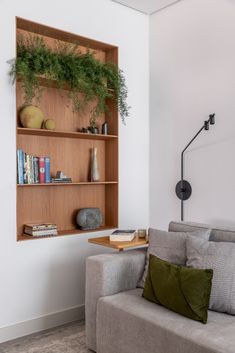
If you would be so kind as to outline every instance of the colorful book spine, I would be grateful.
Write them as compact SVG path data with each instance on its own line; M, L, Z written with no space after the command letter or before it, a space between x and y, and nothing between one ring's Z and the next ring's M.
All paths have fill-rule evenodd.
M34 181L36 184L39 183L39 158L34 156L33 158L34 174Z
M26 161L25 166L26 172L25 170L26 176L26 182L27 184L31 184L30 171L30 155L26 154Z
M34 156L30 155L30 183L33 184L35 183L34 172Z
M39 179L40 183L45 183L45 161L44 157L39 157Z
M49 183L51 182L50 167L50 159L49 157L45 157L45 183Z
M27 159L27 155L28 154L24 153L24 173L23 171L24 184L27 184L27 180L26 167Z
M24 153L22 149L18 149L17 152L17 159L18 175L18 184L24 184Z

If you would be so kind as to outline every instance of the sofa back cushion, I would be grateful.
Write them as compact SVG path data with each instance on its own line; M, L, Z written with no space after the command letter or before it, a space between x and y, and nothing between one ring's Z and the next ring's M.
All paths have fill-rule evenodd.
M208 268L213 269L213 275L212 288L209 308L216 311L229 313L235 315L235 245L228 242L218 242L208 241L193 237L191 237L186 239L187 259L187 266L199 269L204 269Z
M169 231L176 232L191 232L196 230L211 229L211 233L210 238L211 241L220 242L235 242L235 228L229 227L217 227L210 225L198 223L187 222L183 222L172 221L169 225Z

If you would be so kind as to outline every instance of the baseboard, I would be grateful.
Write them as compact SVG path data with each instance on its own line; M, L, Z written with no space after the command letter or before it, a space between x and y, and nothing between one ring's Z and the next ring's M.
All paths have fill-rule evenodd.
M85 305L77 306L61 311L56 312L29 320L21 322L8 326L0 327L0 343L34 333L65 324L71 322L78 320L84 320L85 316Z

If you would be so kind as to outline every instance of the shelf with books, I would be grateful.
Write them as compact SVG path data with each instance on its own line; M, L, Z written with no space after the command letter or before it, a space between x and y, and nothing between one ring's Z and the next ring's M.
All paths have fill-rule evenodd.
M22 135L31 135L42 136L51 137L72 138L84 139L99 140L114 140L118 138L118 135L114 135L92 134L79 132L67 131L50 130L42 129L35 129L17 127L17 134Z
M89 232L90 233L98 232L116 229L116 227L114 226L102 226L97 229L89 230L90 231L84 230L75 229L69 230L58 230L58 235L39 236L31 236L23 233L23 234L18 237L18 241L27 240L33 240L45 238L57 238L62 236L75 235L81 235L85 234Z
M58 89L56 83L41 77L39 85L44 86L39 103L33 100L32 104L36 104L44 114L44 119L54 119L56 126L56 130L37 129L24 128L21 123L20 112L25 103L23 86L20 77L16 82L16 137L17 159L21 161L17 168L17 227L17 241L41 238L24 235L24 225L28 223L49 222L55 223L60 233L52 237L57 237L76 234L81 235L88 233L114 229L118 227L118 130L118 116L117 101L107 98L106 102L108 107L107 112L101 114L97 120L97 124L100 132L103 124L107 122L109 135L82 133L82 129L91 125L91 113L96 105L96 101L90 102L80 113L74 113L72 107L66 87ZM96 58L102 61L108 61L118 65L118 47L107 44L101 43L26 20L16 18L16 36L41 35L46 43L53 47L60 43L79 43L79 49L84 51L88 49L95 49ZM77 229L76 214L81 208L100 208L103 219L102 225L99 229L83 231ZM39 158L50 159L50 176L57 179L57 172L61 171L73 182L51 183L44 183L47 179L38 183L37 170L44 169L46 174L46 166L39 166ZM99 182L90 182L91 151L97 147L97 159L99 171ZM24 179L25 173L25 167L29 172L30 177ZM29 156L29 164L33 168L28 168L28 161L23 158Z
M118 182L116 181L100 181L98 182L78 182L60 183L46 183L28 184L17 184L17 187L40 187L61 186L77 186L81 185L81 186L85 185L89 186L102 185L107 185L118 184Z

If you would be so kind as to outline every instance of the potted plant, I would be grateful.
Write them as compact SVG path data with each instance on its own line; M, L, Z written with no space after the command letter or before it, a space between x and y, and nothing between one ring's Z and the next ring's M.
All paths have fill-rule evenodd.
M85 53L80 53L78 45L70 44L58 44L57 48L52 49L46 45L42 37L34 35L26 37L20 36L17 41L17 57L11 64L11 68L9 73L14 82L19 75L23 86L25 104L31 104L34 100L39 102L43 91L40 81L41 78L52 80L58 88L69 87L68 95L72 102L74 112L78 112L86 106L86 104L96 99L97 102L91 116L91 126L96 127L96 120L100 115L108 110L106 102L107 98L111 98L116 100L121 118L123 123L125 123L125 119L129 114L129 107L127 104L127 89L123 72L114 64L109 62L105 63L98 60L90 50Z

